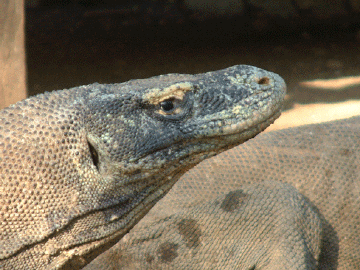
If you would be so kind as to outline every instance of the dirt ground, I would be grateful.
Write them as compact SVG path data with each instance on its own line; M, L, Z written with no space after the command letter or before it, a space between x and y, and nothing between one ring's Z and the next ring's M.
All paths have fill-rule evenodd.
M150 35L147 29L135 29L130 35L128 31L113 33L90 31L80 33L76 31L67 35L62 35L54 32L50 37L34 31L27 31L27 47L28 91L30 95L46 91L71 87L95 82L104 83L124 82L131 79L142 78L169 73L198 73L219 69L238 64L254 65L280 74L288 84L288 93L283 115L271 129L360 115L360 31L319 31L315 34L304 31L293 33L269 33L265 35L253 36L238 35L230 37L219 33L207 36L202 32L198 39L195 34L185 36L173 34L157 33L156 28Z

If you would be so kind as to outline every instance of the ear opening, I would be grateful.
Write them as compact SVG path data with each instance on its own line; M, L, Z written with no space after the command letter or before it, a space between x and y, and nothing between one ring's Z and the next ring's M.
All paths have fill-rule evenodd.
M88 141L87 142L89 147L90 153L91 158L94 165L97 169L99 172L99 157L98 153L93 145Z

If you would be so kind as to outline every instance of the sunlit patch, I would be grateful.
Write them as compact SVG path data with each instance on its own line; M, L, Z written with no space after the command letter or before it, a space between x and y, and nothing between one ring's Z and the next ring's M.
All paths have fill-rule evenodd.
M322 80L317 80L300 82L299 84L304 87L311 88L323 89L333 91L340 91L346 88L347 88L355 86L360 85L360 76L353 76L351 77L347 77L334 79Z
M360 115L360 100L348 100L348 101L336 103L329 103L331 104L323 103L309 104L303 105L299 104L295 104L291 110L286 111L282 113L280 118L276 120L274 124L265 130L269 131L304 125L318 123L342 119L348 118L353 116Z
M145 100L152 104L157 105L161 102L168 99L174 99L183 100L185 93L194 89L194 87L191 83L187 82L183 82L185 83L177 83L170 86L166 88L162 89L157 88L151 89L151 91L145 95Z

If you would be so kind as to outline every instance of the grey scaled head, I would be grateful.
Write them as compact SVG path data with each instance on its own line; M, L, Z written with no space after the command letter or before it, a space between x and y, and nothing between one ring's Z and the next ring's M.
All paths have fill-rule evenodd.
M100 174L124 179L129 177L138 183L140 179L146 178L148 184L150 179L170 178L174 176L178 177L184 172L204 159L243 142L259 133L278 117L285 91L285 83L278 75L250 66L235 66L223 70L196 75L187 75L171 74L143 80L130 81L124 84L109 85L101 86L95 98L89 99L85 116L87 135L92 155Z

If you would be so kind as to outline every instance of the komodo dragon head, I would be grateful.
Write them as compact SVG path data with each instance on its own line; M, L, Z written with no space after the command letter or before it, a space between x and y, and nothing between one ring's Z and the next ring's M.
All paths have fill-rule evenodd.
M235 66L223 70L196 75L169 74L142 80L135 80L120 84L105 85L95 84L39 95L20 102L0 112L0 175L1 179L0 194L0 266L19 269L78 269L111 246L135 225L159 199L163 197L181 175L201 161L252 138L273 122L279 115L285 92L285 83L278 75L250 66Z

